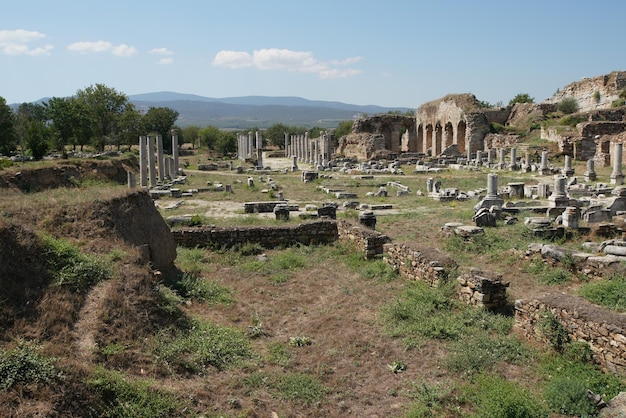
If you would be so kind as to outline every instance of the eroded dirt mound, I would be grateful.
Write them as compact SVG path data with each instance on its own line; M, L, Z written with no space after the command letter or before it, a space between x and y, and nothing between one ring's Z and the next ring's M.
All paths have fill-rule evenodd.
M36 314L37 302L41 299L49 278L44 263L41 262L43 247L37 236L32 232L19 225L0 223L0 301L0 330L4 331L12 326L17 318L31 317Z
M80 160L63 162L52 166L11 168L0 172L0 188L17 189L26 192L31 192L60 187L75 187L81 182L87 179L110 181L124 184L127 180L127 171L138 171L138 162L136 156L129 156L124 158L105 160Z

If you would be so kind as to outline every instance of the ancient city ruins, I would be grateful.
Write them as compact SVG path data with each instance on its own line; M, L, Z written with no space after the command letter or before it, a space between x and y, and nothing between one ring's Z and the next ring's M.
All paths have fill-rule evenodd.
M388 196L392 189L397 196L417 193L439 201L475 199L473 225L451 222L441 226L446 232L469 238L497 225L498 220L524 222L537 237L565 237L573 233L588 234L592 228L600 230L606 241L588 244L587 251L571 251L552 245L537 245L527 250L559 262L573 259L580 270L597 275L621 269L626 256L626 244L613 220L626 214L626 190L622 168L624 161L623 145L626 140L626 107L612 108L611 104L626 86L626 72L617 72L571 84L550 100L537 104L524 103L500 108L482 108L473 94L450 95L420 106L414 116L379 115L356 120L352 133L340 139L324 131L319 138L285 133L282 168L273 168L263 159L262 132L258 131L238 136L238 158L241 164L236 167L231 163L228 169L248 174L249 187L258 179L270 190L276 190L271 178L272 172L301 172L302 182L310 182L337 173L350 174L356 178L367 179L382 174L403 174L401 166L414 166L414 173L424 175L424 190L411 190L399 180L380 186L375 196ZM366 257L382 256L405 276L415 280L424 280L435 286L450 262L429 258L405 245L397 245L375 231L377 214L392 209L393 205L360 205L355 191L319 186L338 203L306 208L305 214L284 199L282 190L277 201L245 202L245 213L273 213L277 219L289 219L292 212L304 219L320 219L322 223L299 227L297 234L291 229L247 233L234 239L232 231L221 236L215 229L181 229L174 232L178 244L192 246L213 240L225 245L235 239L260 242L272 246L282 241L327 242L336 239L349 239L360 242ZM577 330L571 337L591 344L595 361L608 371L626 373L626 331L623 318L612 324L603 317L581 315L583 302L546 297L542 300L518 300L515 304L516 324L530 337L536 336L535 328L541 310L550 310L571 329ZM153 138L140 138L140 182L156 200L160 195L184 196L177 185L184 183L184 171L179 167L175 144L171 156L164 158L161 138ZM583 119L575 128L563 132L542 129L541 137L555 143L557 153L525 144L517 135L492 133L490 127L495 123L506 126L541 118L554 110L561 97L573 97L578 101ZM502 275L475 270L458 277L460 298L472 304L501 310L506 302L507 280ZM485 188L477 190L460 190L452 184L443 187L436 177L443 170L485 170ZM342 222L327 224L326 220L336 220L336 212L347 208L359 210L360 232ZM498 173L533 173L536 184L515 183L499 184ZM609 183L598 183L595 169L608 165L612 167ZM575 172L572 161L585 161L586 171ZM213 190L232 190L230 184L210 185ZM215 170L211 165L199 165L199 170ZM133 175L129 172L129 186L134 187ZM563 157L562 163L555 164L556 157ZM187 191L189 197L196 191Z

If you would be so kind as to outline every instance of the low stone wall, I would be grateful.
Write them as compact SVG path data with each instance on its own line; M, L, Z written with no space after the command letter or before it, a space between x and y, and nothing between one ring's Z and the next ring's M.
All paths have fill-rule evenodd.
M582 298L563 294L549 294L527 301L519 300L515 302L515 327L520 330L527 338L549 344L548 337L541 330L541 321L544 316L552 314L567 332L570 341L580 341L588 344L593 354L593 360L606 371L617 374L626 375L626 315L606 310L590 303Z
M287 204L287 201L264 201L260 202L244 202L244 213L269 213L273 212L276 206L282 204ZM290 211L298 211L299 209L297 205L288 205Z
M338 220L337 223L338 235L340 240L346 240L355 243L358 247L362 249L365 259L371 259L383 255L384 249L384 245L390 241L389 237L366 227L343 220Z
M272 248L297 244L310 245L319 245L332 243L338 239L338 229L335 221L323 220L314 222L305 223L294 226L250 227L219 228L215 227L194 227L178 229L172 231L176 243L181 246L191 248L197 247L214 248L229 248L248 243L258 244L265 248Z
M507 303L507 290L509 283L502 280L502 275L492 272L483 271L476 269L472 269L456 278L460 287L459 294L460 299L471 305L485 308L491 310L496 310L503 309Z
M410 280L417 280L426 282L432 287L438 286L451 272L457 265L455 261L446 256L431 249L417 249L405 243L389 243L384 246L384 258L386 262L399 272L401 276Z

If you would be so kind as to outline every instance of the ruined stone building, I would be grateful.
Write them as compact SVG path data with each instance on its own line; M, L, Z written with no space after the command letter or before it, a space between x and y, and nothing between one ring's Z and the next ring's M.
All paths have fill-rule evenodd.
M615 100L623 99L626 91L626 72L617 71L606 75L584 79L567 85L552 97L540 103L518 103L500 108L486 107L472 94L451 94L439 99L425 103L417 108L414 116L380 115L359 119L354 122L352 133L339 140L338 154L362 160L393 157L406 153L435 157L442 156L461 156L474 157L477 151L485 151L491 148L524 147L521 134L501 134L494 132L493 126L516 127L528 132L541 126L541 139L557 142L558 153L580 160L594 158L599 165L610 164L610 149L613 142L626 142L626 106L614 107ZM557 111L558 105L564 98L575 98L580 110L573 116L581 120L576 127L558 126L544 128L542 123Z

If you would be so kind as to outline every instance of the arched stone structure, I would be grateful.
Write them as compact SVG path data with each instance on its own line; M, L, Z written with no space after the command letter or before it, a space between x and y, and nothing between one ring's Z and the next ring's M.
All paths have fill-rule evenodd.
M476 97L471 94L446 95L444 98L427 103L419 107L416 112L417 135L423 152L430 150L433 156L439 155L452 145L456 145L459 152L463 154L468 153L474 154L477 150L483 150L483 139L489 131L489 120Z

